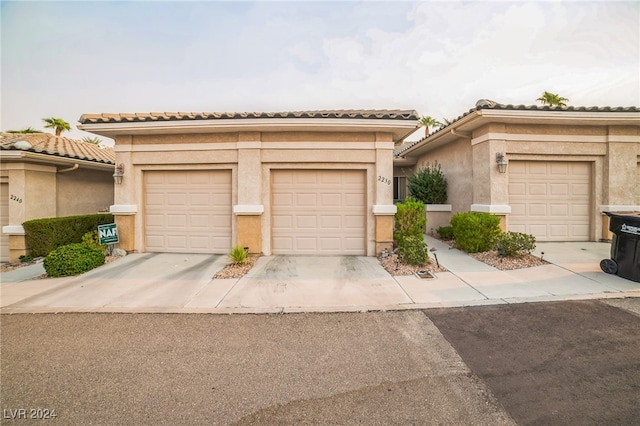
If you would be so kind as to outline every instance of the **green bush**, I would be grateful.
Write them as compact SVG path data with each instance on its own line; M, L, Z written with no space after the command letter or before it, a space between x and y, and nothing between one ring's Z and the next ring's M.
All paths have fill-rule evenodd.
M488 213L476 212L462 212L454 215L451 220L454 237L457 247L468 253L483 252L492 249L497 238L501 232L499 225L501 221L499 217Z
M409 191L412 196L423 203L428 204L444 204L447 200L447 181L441 169L440 163L434 162L433 164L429 164L407 178Z
M443 227L438 227L436 231L441 239L447 241L452 240L454 239L453 228L452 226L445 226Z
M403 263L422 266L426 263L429 257L428 252L428 246L424 241L422 236L412 236L405 237L398 245L398 257Z
M82 237L81 242L88 245L88 246L97 248L104 252L107 247L108 246L104 244L100 244L100 242L99 235L97 230L96 230L84 234Z
M98 225L111 223L115 222L112 214L95 214L91 215L74 216L31 220L23 223L30 255L34 257L42 256L46 256L53 250L59 247L73 243L80 243L85 233L97 230Z
M414 236L422 238L424 232L424 228L426 224L425 207L423 203L409 197L404 202L396 204L397 210L395 215L394 238L399 246L406 237Z
M526 253L530 253L535 249L536 243L535 245L536 240L533 235L515 232L508 232L502 233L497 237L495 244L495 248L500 251L502 251L502 254L507 257L519 257Z
M103 264L105 260L105 255L101 250L83 243L75 243L59 247L51 251L48 256L44 259L43 264L45 270L50 277L57 277L73 275L77 275L95 268Z
M229 258L231 259L234 264L242 264L246 262L248 254L246 249L242 247L238 246L232 248L229 254Z

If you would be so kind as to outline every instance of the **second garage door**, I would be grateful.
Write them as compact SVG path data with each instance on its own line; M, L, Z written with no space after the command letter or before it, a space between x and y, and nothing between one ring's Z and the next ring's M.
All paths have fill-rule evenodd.
M510 231L532 234L540 241L588 241L590 237L590 216L591 170L590 163L582 162L549 162L527 161L509 161L509 203L512 210L508 219Z
M272 172L272 249L275 254L366 255L366 172L357 170L277 170Z
M146 251L153 252L204 253L227 253L231 247L232 208L231 195L231 171L151 171L145 173L145 241Z

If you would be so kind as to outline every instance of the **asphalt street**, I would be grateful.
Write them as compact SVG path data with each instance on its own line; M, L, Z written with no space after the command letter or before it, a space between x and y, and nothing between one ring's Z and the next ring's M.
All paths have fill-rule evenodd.
M2 390L0 396L3 424L127 425L158 424L425 424L479 425L526 424L634 424L640 416L640 316L640 299L569 302L388 312L268 315L155 314L7 314L0 316ZM55 419L28 419L55 411Z

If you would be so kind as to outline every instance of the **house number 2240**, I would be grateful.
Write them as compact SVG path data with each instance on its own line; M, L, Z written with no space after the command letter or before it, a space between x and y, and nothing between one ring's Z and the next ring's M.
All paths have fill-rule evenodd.
M10 199L19 202L17 203L22 203L23 200L21 198L17 197L14 195L10 195Z
M378 176L378 181L380 182L387 183L385 184L389 185L393 182L391 180L387 178L382 176Z

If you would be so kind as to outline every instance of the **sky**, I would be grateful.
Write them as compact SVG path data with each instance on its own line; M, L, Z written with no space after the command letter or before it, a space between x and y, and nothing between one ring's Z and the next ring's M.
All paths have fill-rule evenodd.
M545 90L566 97L572 106L640 106L640 1L584 1L436 1L416 2L394 1L231 1L94 1L0 1L1 69L0 129L4 131L29 127L44 130L42 117L58 117L70 123L73 130L63 134L74 139L93 135L75 128L82 113L265 111L270 112L328 109L408 109L439 119L454 119L474 107L476 101L483 98L506 104L533 105Z

